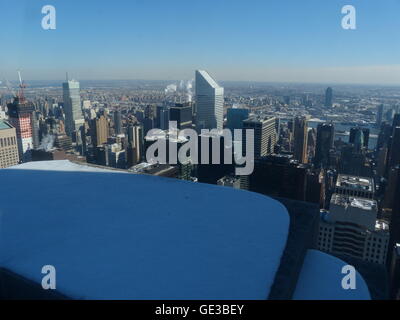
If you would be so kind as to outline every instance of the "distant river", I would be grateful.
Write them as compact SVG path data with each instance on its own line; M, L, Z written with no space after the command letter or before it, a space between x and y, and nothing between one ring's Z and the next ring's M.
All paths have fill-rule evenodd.
M339 140L340 139L344 141L345 142L349 142L350 130L350 128L355 127L357 126L355 125L346 125L338 123L332 123L334 124L335 132L335 140ZM377 142L379 131L380 130L375 128L371 125L363 125L362 128L369 128L370 130L369 145L369 149L375 149ZM316 121L309 121L309 127L311 128L315 128L315 130L320 122Z

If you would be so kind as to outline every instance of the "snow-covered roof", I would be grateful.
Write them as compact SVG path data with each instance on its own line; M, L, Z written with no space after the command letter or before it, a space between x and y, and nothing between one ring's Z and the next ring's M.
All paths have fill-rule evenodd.
M342 273L342 268L347 265L344 261L317 250L309 250L306 255L293 298L296 300L371 300L368 288L364 280L360 274L356 272L355 285L355 289L344 289L342 285L342 280L349 272Z
M83 299L266 299L278 268L288 235L289 219L286 209L278 202L266 196L241 190L144 175L126 174L73 164L66 161L50 161L29 163L9 169L0 170L0 203L0 266L40 285L43 276L41 272L43 265L52 265L56 268L57 290L68 297Z

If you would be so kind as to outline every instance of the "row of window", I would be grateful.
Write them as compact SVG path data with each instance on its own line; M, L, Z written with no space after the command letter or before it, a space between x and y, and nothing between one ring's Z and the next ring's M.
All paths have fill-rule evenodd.
M13 135L13 137L10 137L0 138L0 147L5 147L9 146L16 145L16 139Z

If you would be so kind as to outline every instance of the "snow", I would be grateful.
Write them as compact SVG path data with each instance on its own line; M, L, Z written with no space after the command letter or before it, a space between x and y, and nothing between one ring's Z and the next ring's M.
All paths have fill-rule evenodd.
M49 161L28 163L9 169L0 170L0 266L38 283L42 280L41 268L45 265L53 265L56 269L57 291L76 299L267 299L286 243L289 225L289 217L285 208L279 202L262 195L232 188L208 185L152 176L115 172L74 164L67 161Z
M57 160L55 161L50 161L30 162L19 165L10 168L8 169L27 170L34 170L55 171L63 171L86 172L114 172L113 170L109 170L101 168L73 163L67 160Z
M367 285L361 275L357 271L356 276L356 288L345 290L342 286L342 280L349 272L342 273L343 266L347 265L344 261L317 250L308 250L297 284L293 299L298 300L369 300L371 299Z

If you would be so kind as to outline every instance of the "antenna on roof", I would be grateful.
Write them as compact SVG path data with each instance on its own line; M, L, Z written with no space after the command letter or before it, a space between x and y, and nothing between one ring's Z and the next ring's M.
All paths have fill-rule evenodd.
M66 80L68 83L69 79L68 72L66 72Z

